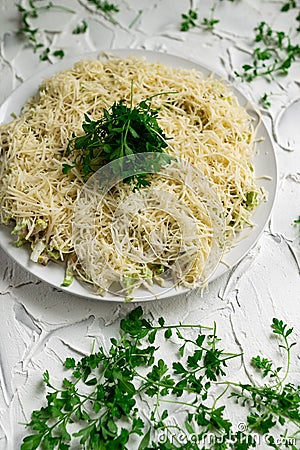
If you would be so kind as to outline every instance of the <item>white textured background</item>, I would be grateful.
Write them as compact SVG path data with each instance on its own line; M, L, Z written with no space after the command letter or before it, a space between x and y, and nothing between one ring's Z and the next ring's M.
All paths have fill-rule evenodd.
M287 76L279 78L270 84L263 80L256 80L250 84L242 83L239 88L256 104L264 92L272 92L272 107L263 114L273 139L279 167L279 189L271 220L258 243L239 265L211 284L203 297L193 292L187 296L143 304L144 310L156 317L163 315L168 323L182 321L212 324L215 320L225 349L244 352L242 364L233 363L231 369L236 379L244 380L255 375L249 364L251 356L261 353L281 363L282 356L270 338L270 323L274 315L295 328L295 339L300 339L300 279L299 275L300 243L299 230L291 224L300 214L300 64L296 62ZM68 356L79 357L90 352L93 339L103 344L118 328L118 320L136 305L114 304L77 298L57 290L31 276L15 264L0 248L0 450L17 450L26 432L19 422L28 421L33 407L40 407L43 390L40 381L43 372L47 367L55 380L59 383L61 362ZM184 0L147 0L117 1L121 11L115 16L118 24L112 24L83 0L59 0L55 2L69 7L77 13L48 12L38 19L39 28L43 31L43 38L52 49L64 48L66 57L85 52L111 48L140 48L165 52L191 58L212 68L231 81L235 70L248 60L253 38L253 28L262 20L266 20L273 28L289 31L295 20L296 12L278 13L283 1L245 0L217 2L215 15L220 21L212 33L200 27L191 30L187 33L180 32L181 13L188 11L189 2ZM0 103L4 100L15 87L49 63L40 61L17 32L20 26L20 16L12 0L0 0ZM300 349L298 345L293 352L291 381L299 382L300 366ZM199 17L208 16L213 1L194 2L193 7L199 6ZM84 17L88 24L87 33L75 36L71 32ZM140 10L142 14L134 25L128 28ZM233 406L228 405L233 417L238 415ZM300 43L299 33L293 41ZM259 448L268 448L262 443Z

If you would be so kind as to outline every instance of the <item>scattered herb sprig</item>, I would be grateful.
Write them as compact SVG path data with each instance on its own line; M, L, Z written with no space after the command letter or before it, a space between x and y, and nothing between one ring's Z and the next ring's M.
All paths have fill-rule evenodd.
M282 31L273 30L266 22L261 22L255 29L256 33L255 38L255 42L260 44L260 47L255 47L252 54L253 60L252 64L244 64L242 73L235 72L235 74L243 80L250 81L258 77L265 77L268 79L272 79L276 75L287 75L290 68L293 62L299 59L300 55L300 46L297 44L292 44L290 35L289 35Z
M37 0L28 0L28 4L26 7L20 3L16 5L18 10L21 14L22 25L20 31L27 39L36 54L39 50L43 50L39 55L40 61L48 61L51 56L62 58L64 57L64 51L60 49L51 52L50 48L45 46L45 44L41 41L40 36L41 33L39 28L33 26L33 20L39 17L43 11L52 10L59 10L74 14L74 11L62 5L56 5L51 1L46 4L41 6L37 6ZM97 11L103 12L107 19L114 23L116 23L113 17L113 13L119 12L119 8L113 3L111 3L106 0L86 0L95 6ZM77 25L71 34L79 34L84 33L87 29L87 24L85 20L82 20L81 24Z
M85 33L88 28L88 26L87 22L83 19L80 24L79 24L73 29L72 34L81 34Z
M300 31L300 11L296 17L296 21L299 23L299 25L296 29L297 32L300 32Z
M181 31L188 31L189 29L197 26L197 24L196 22L198 18L198 14L196 10L194 9L188 9L190 10L186 13L181 14L182 21L181 24L181 28L180 26Z
M281 12L285 12L289 11L289 10L297 7L296 0L289 0L283 4L281 8Z
M122 168L125 182L133 182L136 188L149 185L148 173L158 172L163 164L169 163L171 159L165 151L168 145L167 138L158 123L158 109L151 108L151 100L156 96L170 93L160 93L148 98L133 106L133 95L131 90L130 106L127 106L125 100L116 101L110 109L104 109L102 118L94 122L87 114L82 125L85 134L81 136L74 136L69 141L65 156L74 156L73 164L63 164L63 173L68 174L71 169L76 167L86 179L100 168L109 162L140 153L161 153L160 164L150 158L145 160L147 172L126 176L126 168Z
M100 10L104 12L119 12L119 10L118 6L113 3L111 3L106 0L86 0L90 3L94 4L98 10Z
M36 6L36 1L32 0L29 0L27 7L22 6L20 3L16 5L21 15L22 27L21 25L20 31L27 39L29 43L32 47L35 54L39 49L43 49L42 53L40 53L40 60L43 61L49 60L49 57L51 54L55 57L63 58L64 53L61 49L51 52L50 48L44 45L39 38L39 29L34 27L31 22L33 18L34 19L38 18L40 13L51 9L63 11L73 14L76 12L61 5L57 5L51 2L51 1L45 5L41 6Z
M198 11L197 10L192 8L192 1L191 4L191 8L187 11L189 12L181 14L181 18L182 20L180 26L180 30L183 31L188 31L188 30L197 26L198 15ZM216 24L219 23L219 19L216 19L214 15L215 14L215 10L217 6L217 2L215 2L211 8L210 10L211 12L210 17L204 17L202 20L201 24L205 29L209 30L213 30ZM229 1L233 2L236 0L230 0ZM223 0L218 0L221 1Z
M300 429L300 387L287 382L291 359L291 349L295 344L289 340L294 330L274 317L271 327L287 357L286 369L280 379L281 367L276 367L269 359L259 356L253 358L252 363L267 382L261 386L231 382L224 379L228 361L241 355L227 352L220 346L221 342L216 333L216 326L208 327L187 324L167 325L162 317L155 323L145 318L141 307L137 307L120 321L120 334L118 338L111 338L109 350L101 346L97 352L84 357L77 362L72 358L67 358L64 364L66 371L71 371L71 376L64 378L62 388L53 387L48 370L42 375L47 388L46 405L39 410L33 411L30 422L25 425L34 432L24 438L21 450L32 450L40 448L65 450L78 441L82 449L112 449L165 450L234 449L245 450L256 446L257 441L253 433L267 434L266 447L281 449L271 431L275 426L281 430L286 448L297 449ZM226 407L221 401L225 394L234 398L238 404L247 409L247 429L236 431L233 423L226 415ZM174 351L172 368L159 355L160 349L155 343L157 336L163 332L169 352ZM296 432L288 431L291 424ZM208 435L215 440L205 441ZM146 414L141 414L143 403ZM218 395L215 390L222 388Z
M210 17L204 17L202 21L202 25L203 25L205 29L210 30L210 31L213 30L216 24L219 23L219 19L217 19L215 18L215 14L216 4L212 6L210 12Z
M107 0L87 0L88 3L93 4L96 8L96 10L102 12L108 20L109 20L113 23L116 23L115 18L114 20L113 14L118 13L119 9L117 5L113 3L111 3Z
M259 103L264 109L268 109L272 106L271 105L270 95L272 95L265 92L262 96L259 101Z
M288 421L295 424L299 431L294 436L299 433L300 419L300 386L296 386L290 383L285 383L290 370L291 358L291 349L296 344L295 342L289 343L289 336L293 333L293 328L290 328L280 320L274 318L271 326L273 333L279 337L281 342L278 346L285 351L287 360L284 374L280 378L281 367L274 367L273 362L267 359L259 356L252 358L252 363L262 374L263 378L268 377L273 383L260 386L255 386L247 384L239 384L238 388L240 392L234 392L230 395L243 406L251 405L251 411L247 418L248 426L249 430L263 434L269 433L272 428L276 426L280 426L284 427ZM275 441L272 436L268 441L275 445ZM296 443L295 439L290 441ZM296 445L289 448L296 448Z

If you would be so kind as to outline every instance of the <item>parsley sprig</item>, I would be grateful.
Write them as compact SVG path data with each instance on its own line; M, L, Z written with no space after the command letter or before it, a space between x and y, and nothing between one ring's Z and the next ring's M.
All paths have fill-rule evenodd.
M267 110L268 109L271 107L271 103L270 96L273 94L271 93L267 93L265 92L262 96L259 101L259 103L262 107L263 108Z
M285 446L295 450L300 426L300 387L286 382L290 368L292 343L290 339L293 329L274 317L271 327L273 332L280 340L279 346L288 354L285 374L280 378L281 367L273 367L272 361L260 356L253 357L252 362L263 378L269 377L270 381L261 386L224 381L229 360L241 356L222 349L220 340L217 336L215 324L212 328L186 324L167 325L162 317L157 323L145 318L141 307L137 307L121 320L119 338L110 338L110 346L107 350L103 347L76 362L74 358L67 358L64 364L65 370L72 373L63 379L62 388L56 388L51 381L49 372L45 371L43 378L47 388L46 405L39 410L33 411L30 422L25 425L34 432L24 438L21 450L33 450L39 448L68 450L74 444L83 449L114 449L163 450L236 449L245 450L256 446L256 442L250 432L269 433L266 445L279 450L275 437L269 432L276 426L284 430L282 436L291 444ZM226 407L220 400L229 393L229 389L233 390L230 395L247 410L247 431L236 431L230 419L225 415ZM171 368L162 357L159 346L155 345L156 337L163 333L169 353L173 352L173 363ZM215 438L214 445L207 447L204 440L208 433ZM297 431L293 434L287 429L291 423ZM144 417L139 413L146 408ZM216 388L222 389L218 394Z
M97 9L102 11L106 13L111 12L119 12L119 10L118 6L113 3L111 3L106 0L86 0L90 3L95 5Z
M193 28L197 27L198 11L192 7L192 1L191 6L187 13L182 13L181 18L180 31L187 31ZM202 19L201 25L207 30L212 31L215 27L216 24L220 22L220 20L215 18L215 10L219 2L216 1L210 9L210 16ZM230 2L234 2L236 0L229 0ZM218 0L221 1L223 0Z
M300 45L291 43L291 36L282 31L277 31L272 29L267 23L263 21L255 29L255 42L259 44L259 46L254 48L252 55L253 60L252 64L244 64L242 73L235 72L235 74L243 80L250 81L258 77L265 77L269 80L273 78L276 75L287 75L292 63L300 58Z
M39 57L41 61L46 61L50 60L50 56L61 58L65 57L63 49L59 49L52 52L50 48L45 46L40 37L41 31L39 28L34 26L34 20L40 16L40 14L49 10L55 10L64 11L75 15L75 11L62 5L56 4L51 1L40 6L38 4L38 0L28 0L27 2L17 3L16 6L21 15L21 23L20 32L25 36L33 50L36 53L41 50ZM88 3L94 5L97 11L103 13L105 17L113 23L116 24L113 15L119 11L117 5L106 0L87 0ZM71 32L74 34L79 34L84 33L87 29L87 22L83 19L81 23Z
M33 49L34 53L41 49L43 49L42 53L40 53L39 57L41 61L49 60L51 52L49 47L45 47L44 43L39 39L40 30L32 25L32 20L38 18L41 12L49 10L58 10L67 12L73 14L76 12L61 5L56 5L51 1L46 4L42 6L37 6L35 0L29 0L27 6L24 6L20 3L16 5L21 15L22 27L21 25L20 31L27 39L30 45ZM53 56L61 58L65 55L62 49L52 52Z
M296 386L290 383L284 384L287 378L290 370L291 358L291 348L296 344L295 342L289 343L289 337L294 331L280 320L274 318L271 326L273 333L280 337L282 343L279 344L279 348L281 348L285 351L287 356L286 369L284 374L281 379L279 375L283 367L273 367L273 362L265 358L258 356L252 358L252 364L261 372L263 378L268 376L271 380L275 380L275 383L262 385L262 387L245 384L239 384L238 387L241 391L230 394L243 406L251 405L251 411L247 418L249 430L263 434L269 433L272 428L276 426L285 426L288 421L296 425L299 434L300 420L300 386ZM276 443L272 436L269 443Z
M114 103L110 109L104 109L102 118L94 122L87 114L82 125L84 132L82 136L73 136L69 141L65 156L74 156L73 164L63 164L63 173L67 174L72 168L76 167L86 179L104 165L112 161L140 153L161 153L160 164L150 158L144 161L149 165L145 168L149 171L127 177L125 166L120 167L124 174L124 181L133 182L136 188L149 185L148 173L159 171L162 165L171 161L171 159L164 150L168 147L167 138L157 121L159 110L151 108L151 100L156 96L170 93L160 93L148 98L133 107L133 95L131 89L131 98L129 107L123 99Z
M114 14L119 12L119 10L118 6L114 3L112 3L107 0L87 0L87 2L95 6L96 10L103 13L106 18L110 21L115 24L117 23L114 18Z
M216 4L215 4L211 7L210 12L210 16L208 17L204 17L202 21L202 25L203 25L205 29L210 30L210 31L214 29L216 24L219 23L219 19L217 19L215 18L215 14Z

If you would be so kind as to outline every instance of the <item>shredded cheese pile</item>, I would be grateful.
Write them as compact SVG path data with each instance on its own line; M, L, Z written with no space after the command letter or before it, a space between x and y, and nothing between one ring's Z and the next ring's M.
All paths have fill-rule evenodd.
M246 226L252 226L251 215L260 200L261 190L255 179L253 160L255 152L255 137L251 118L224 83L211 77L207 78L197 71L170 67L135 57L121 58L111 56L76 63L73 68L61 72L43 82L36 97L29 100L18 117L9 123L0 125L0 191L1 221L6 224L13 222L18 246L30 241L33 261L45 264L51 259L68 260L69 266L84 279L97 286L100 293L106 292L115 281L119 281L126 291L130 277L130 287L139 285L145 280L158 280L158 267L172 265L182 250L182 231L169 210L164 217L151 207L144 214L132 216L125 226L135 230L127 234L127 242L122 244L122 253L112 247L116 240L111 222L121 200L131 195L130 186L122 183L109 193L103 204L101 213L92 211L98 245L92 268L87 269L81 261L94 259L87 249L81 260L75 252L72 225L74 221L74 208L85 183L75 168L68 176L62 173L62 164L73 164L65 155L66 146L73 133L77 136L83 133L81 126L86 113L95 121L115 102L124 99L130 104L132 82L134 105L157 93L175 91L170 95L159 95L151 100L151 107L159 109L158 123L169 140L168 153L186 162L198 170L208 179L222 206L225 226L222 244L227 251L233 245L236 234ZM198 230L192 240L194 260L190 268L177 276L183 284L192 285L200 278L211 250L213 227L207 213L207 204L201 205L201 199L193 197L183 182L169 181L159 174L151 178L151 188L177 196L178 200L193 212ZM146 255L150 247L156 255L154 262L136 260L128 254L134 250ZM164 247L162 254L156 249ZM176 203L171 207L176 210Z

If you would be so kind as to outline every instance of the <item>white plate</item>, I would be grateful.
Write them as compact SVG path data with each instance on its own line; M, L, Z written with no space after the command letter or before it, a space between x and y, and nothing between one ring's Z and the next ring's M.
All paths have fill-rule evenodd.
M263 231L269 219L275 198L277 186L277 166L273 146L265 124L261 122L257 133L262 139L258 146L258 153L254 161L256 177L264 177L258 183L268 191L268 200L257 207L253 215L253 220L256 226L253 230L247 229L240 234L238 244L225 255L226 262L231 267L237 264L255 244ZM118 302L123 301L122 297L107 294L104 298L94 294L76 279L68 288L60 286L64 277L64 265L51 262L45 267L31 261L28 249L24 247L18 248L14 247L10 228L0 224L0 244L7 254L17 261L22 267L42 280L68 293L84 297ZM42 80L61 70L71 67L77 61L90 58L96 58L100 52L81 55L64 60L36 74L27 80L10 95L0 108L0 122L9 122L12 113L18 114L29 97L35 95ZM123 57L131 55L144 56L151 62L160 62L168 66L200 70L206 77L213 71L197 63L176 56L163 53L138 50L122 49L124 50L111 50L110 53ZM188 291L183 288L174 288L166 292L161 292L158 287L156 291L160 298L171 297ZM135 295L134 301L145 301L157 299L157 295L149 295L148 291L140 289ZM254 108L248 107L249 103L245 96L232 85L232 90L243 106L247 104L247 110L257 116ZM227 271L228 267L221 262L209 280L212 281Z

